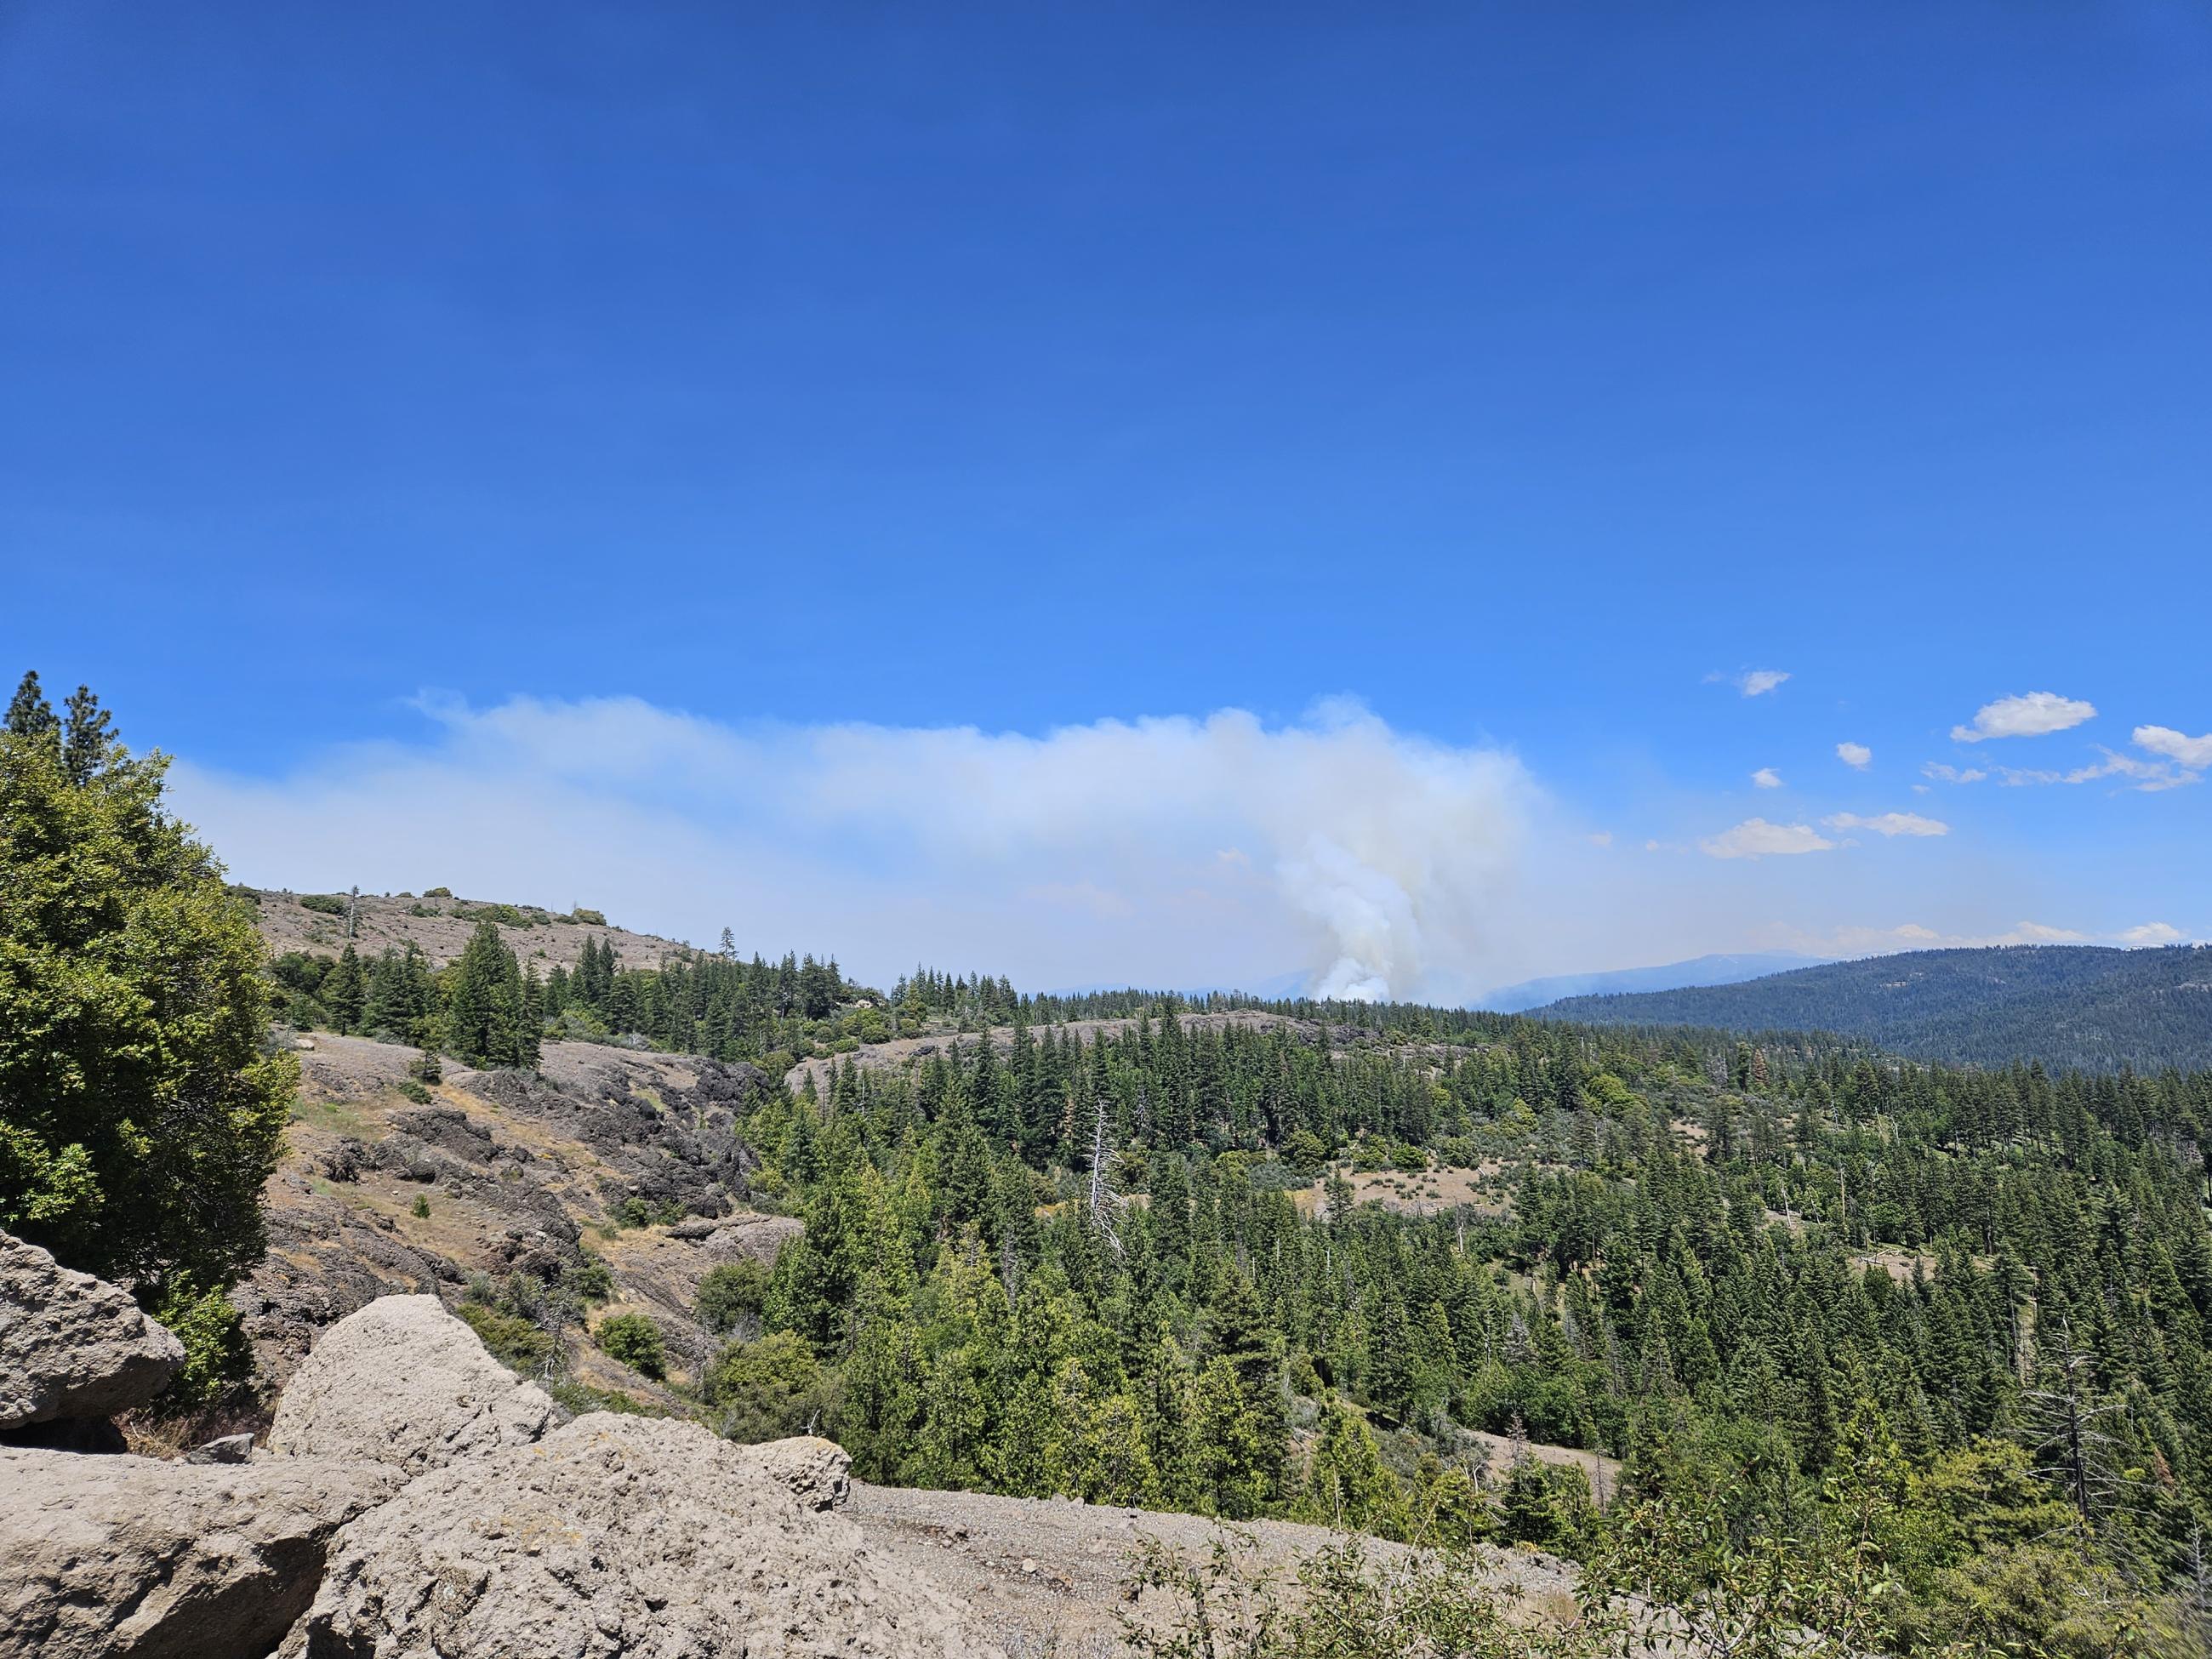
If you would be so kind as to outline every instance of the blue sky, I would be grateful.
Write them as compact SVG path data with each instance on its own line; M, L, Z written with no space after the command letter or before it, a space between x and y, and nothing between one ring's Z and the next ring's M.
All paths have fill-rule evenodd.
M1521 976L1744 948L1879 949L1946 939L2212 935L2203 738L2212 733L2212 26L2193 5L1956 6L1045 9L430 7L143 9L0 3L0 658L99 688L132 737L179 756L179 797L245 878L608 902L672 933L831 949L878 975L926 955L1050 981L1312 975L1442 995ZM1953 741L1985 705L2039 692L2096 712L2042 734Z

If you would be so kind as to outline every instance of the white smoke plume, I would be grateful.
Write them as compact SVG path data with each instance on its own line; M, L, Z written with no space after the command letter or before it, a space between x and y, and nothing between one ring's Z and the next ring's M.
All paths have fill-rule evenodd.
M1303 959L1314 993L1347 998L1454 995L1479 985L1498 901L1512 886L1540 793L1518 760L1499 749L1439 744L1397 732L1355 702L1328 702L1299 720L1272 725L1245 711L1064 726L1042 735L856 725L732 726L626 698L567 702L519 698L488 709L426 701L434 731L426 743L344 751L282 780L250 780L179 768L179 799L243 879L307 890L416 890L439 884L478 897L599 904L629 925L706 939L729 921L750 948L828 947L863 975L885 981L917 961L987 967L1039 985L1114 977L1163 984L1249 982Z

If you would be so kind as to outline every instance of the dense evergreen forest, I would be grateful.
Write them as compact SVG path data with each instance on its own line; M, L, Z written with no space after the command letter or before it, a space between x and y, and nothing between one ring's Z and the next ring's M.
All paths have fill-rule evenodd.
M2212 948L2184 945L2133 950L2071 945L2027 945L1913 952L1802 969L1734 984L1562 1000L1537 1011L1540 1016L1585 1024L1717 1027L1742 1031L1829 1031L1868 1042L1890 1053L1953 1064L1996 1066L2034 1058L2054 1068L2106 1072L2212 1067Z
M1341 1522L1392 1536L1497 1535L1574 1553L1601 1526L1583 1477L1515 1461L1494 1495L1478 1492L1466 1429L1619 1456L1628 1494L1717 1497L1734 1529L1816 1524L1852 1482L1878 1479L1896 1499L1922 1621L1892 1633L1899 1644L2035 1627L2034 1600L2064 1584L2057 1606L2201 1580L2201 1540L2212 1511L2212 1237L2204 1212L2212 1074L2089 1078L2027 1066L1986 1073L1519 1022L1502 1043L1332 1046L1326 1034L1165 1018L1088 1041L1052 1028L966 1044L899 1073L839 1065L827 1090L764 1107L750 1127L808 1219L757 1299L767 1335L731 1349L708 1392L746 1424L827 1421L871 1479ZM1341 1166L1420 1168L1431 1159L1496 1172L1510 1201L1418 1217L1353 1201ZM1326 1170L1324 1205L1301 1202L1309 1176Z

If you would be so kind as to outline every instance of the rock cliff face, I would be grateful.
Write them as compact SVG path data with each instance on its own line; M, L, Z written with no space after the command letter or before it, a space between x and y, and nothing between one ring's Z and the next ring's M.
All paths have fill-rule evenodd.
M126 1292L96 1278L61 1267L46 1251L0 1232L0 1431L68 1419L105 1419L144 1403L164 1389L185 1362L184 1350L173 1334L146 1316Z
M957 1605L877 1553L839 1510L848 1489L846 1455L818 1439L736 1448L691 1422L593 1413L568 1422L546 1394L504 1370L433 1297L385 1297L333 1325L279 1400L269 1445L242 1463L202 1463L0 1447L0 1659L710 1659L714 1656L919 1659L994 1654ZM88 1373L40 1338L10 1352L27 1400L103 1399ZM120 1292L94 1282L67 1305L113 1307ZM163 1352L158 1326L136 1338Z
M744 1255L764 1261L799 1226L792 1218L757 1213L746 1203L757 1158L737 1133L737 1117L762 1081L752 1066L574 1043L550 1043L538 1074L481 1073L454 1066L427 1091L407 1076L413 1048L319 1033L302 1058L302 1089L286 1158L266 1188L270 1248L264 1261L233 1291L263 1376L281 1383L331 1325L384 1295L434 1295L451 1303L472 1274L539 1297L583 1270L605 1268L613 1296L605 1310L644 1312L663 1328L678 1370L691 1370L720 1346L696 1322L692 1303L701 1277L714 1265ZM565 1334L568 1363L580 1381L666 1405L651 1382L611 1365L573 1324Z

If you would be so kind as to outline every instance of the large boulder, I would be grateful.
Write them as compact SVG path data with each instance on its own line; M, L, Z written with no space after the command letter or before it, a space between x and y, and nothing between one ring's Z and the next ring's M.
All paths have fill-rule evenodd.
M419 1476L399 1498L352 1522L334 1540L321 1591L281 1651L289 1659L430 1659L430 1656L530 1656L532 1659L611 1659L625 1654L692 1659L743 1654L750 1659L889 1659L994 1655L950 1601L872 1557L851 1522L802 1506L758 1458L692 1424L592 1413L544 1437Z
M412 1474L441 1468L453 1461L536 1442L562 1419L560 1408L543 1389L515 1376L488 1354L473 1331L431 1295L383 1297L330 1328L285 1386L264 1444L276 1457L335 1457L386 1463Z
M94 1277L63 1267L45 1250L0 1232L0 1431L62 1419L103 1419L145 1403L166 1388L185 1362L184 1350L173 1334L145 1316L125 1291Z
M258 1659L270 1652L315 1596L330 1537L342 1523L388 1495L402 1477L385 1466L337 1464L320 1460L210 1468L125 1455L92 1457L0 1447L0 1659Z

